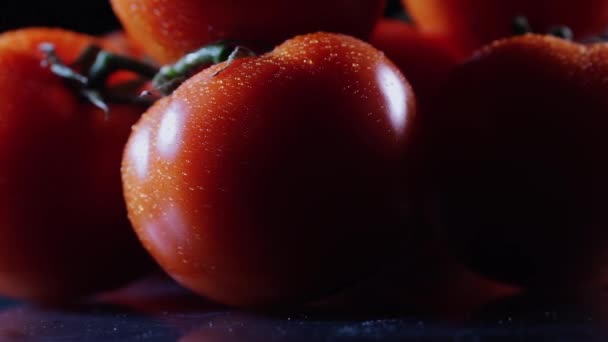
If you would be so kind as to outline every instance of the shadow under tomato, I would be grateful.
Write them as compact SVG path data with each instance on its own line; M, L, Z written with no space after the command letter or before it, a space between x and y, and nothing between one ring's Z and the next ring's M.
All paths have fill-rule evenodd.
M225 309L225 307L217 303L211 301L192 293L178 284L168 276L160 273L141 280L119 290L98 295L95 299L96 302L106 304L115 305L144 314L153 315L172 313L204 312L208 311Z
M377 318L388 317L412 317L451 322L465 322L482 307L488 303L518 293L518 289L488 280L473 273L456 261L448 251L446 242L426 237L419 237L416 241L425 241L415 246L404 247L409 251L391 262L387 262L385 269L374 277L343 292L309 305L311 313L337 317Z
M473 317L473 322L505 324L515 325L520 324L578 325L600 326L607 326L608 320L608 293L604 292L587 293L583 296L568 295L564 294L558 295L536 292L527 292L493 301L481 309Z

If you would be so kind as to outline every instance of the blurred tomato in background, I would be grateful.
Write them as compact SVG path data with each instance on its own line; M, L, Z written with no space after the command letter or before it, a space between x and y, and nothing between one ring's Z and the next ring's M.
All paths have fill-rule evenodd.
M534 31L540 33L545 33L559 25L566 25L572 30L575 39L584 39L601 33L608 28L608 0L580 0L576 1L566 0L451 0L402 0L418 28L424 32L430 34L444 35L450 38L454 44L466 52L470 52L494 40L510 36L514 34L513 26L514 18L518 16L525 16Z

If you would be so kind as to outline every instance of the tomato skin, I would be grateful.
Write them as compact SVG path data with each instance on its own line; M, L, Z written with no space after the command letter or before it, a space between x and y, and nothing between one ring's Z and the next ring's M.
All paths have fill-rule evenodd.
M445 230L456 249L469 265L483 274L505 282L550 290L597 285L604 275L607 263L608 220L605 203L608 192L608 157L605 152L608 141L605 130L608 125L608 101L605 94L608 90L605 80L608 75L608 45L585 46L546 36L528 35L496 42L486 47L453 73L439 101L441 106L426 125L432 153L429 157L433 163L431 181L426 192L434 194L430 200L434 221Z
M544 32L557 25L567 25L572 29L577 39L599 34L603 32L608 25L608 0L580 0L575 2L570 0L554 0L549 3L542 0L497 0L493 1L479 0L401 0L418 27L423 31L427 33L447 36L466 52L470 52L497 39L513 36L512 24L514 16L521 15L526 16L535 32Z
M382 51L398 66L412 86L417 102L417 115L414 120L422 120L424 116L432 111L432 106L436 105L441 87L447 80L449 75L464 58L461 54L441 37L429 35L419 31L409 24L402 21L391 19L382 19L377 24L370 38L370 44ZM402 177L403 192L408 194L411 198L408 215L410 224L417 226L421 236L433 240L429 233L428 224L425 220L422 205L425 194L421 179L427 177L424 165L423 159L426 154L423 144L412 144L404 161L404 171ZM411 136L421 134L421 129L415 129ZM430 249L436 250L436 246L426 246L420 250ZM411 127L419 127L419 123L413 123ZM417 241L416 244L419 248L422 241ZM435 242L426 241L431 244Z
M386 53L387 57L398 66L412 86L419 105L424 110L424 104L433 102L441 86L446 80L449 74L464 58L457 50L450 46L448 42L440 37L425 34L403 21L392 19L382 19L377 24L369 40L373 46Z
M120 180L120 162L124 145L130 132L130 126L138 119L141 108L129 106L112 106L109 118L105 120L105 113L82 100L66 86L64 82L42 66L37 47L39 40L54 43L60 57L73 57L82 47L96 41L90 37L57 30L34 29L7 33L0 37L0 68L7 71L0 73L0 202L0 293L7 296L44 301L70 300L94 292L113 288L132 280L151 269L152 264L130 228L126 213Z
M348 0L330 1L314 0L301 3L279 0L250 1L246 0L219 1L215 0L111 0L113 8L126 30L136 41L140 42L151 56L162 63L170 63L184 55L205 45L220 40L232 40L266 49L274 46L295 35L319 31L338 32L364 38L369 35L377 19L381 16L386 0Z
M101 37L101 43L104 47L104 48L109 50L119 52L124 55L134 58L142 59L146 57L141 46L128 37L124 31L118 30L109 33Z
M92 44L100 44L100 40L94 37L61 29L40 27L31 27L11 31L3 32L0 36L0 48L4 49L8 48L14 50L23 52L41 58L43 57L43 53L39 49L39 45L46 42L51 42L57 46L57 54L60 59L67 61L71 61L76 60L82 51L88 46Z
M176 280L198 293L223 303L239 306L289 305L314 298L349 285L377 269L398 242L404 229L396 218L397 196L394 185L398 176L398 166L408 140L409 120L414 113L415 105L410 87L397 69L383 54L355 38L334 34L319 33L293 38L268 54L210 68L188 80L169 97L162 99L145 114L135 127L126 149L123 162L123 181L130 219L140 239L163 268Z

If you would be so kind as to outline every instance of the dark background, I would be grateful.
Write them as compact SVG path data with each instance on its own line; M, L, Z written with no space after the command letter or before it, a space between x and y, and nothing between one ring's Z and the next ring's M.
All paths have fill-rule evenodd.
M92 34L102 34L120 28L119 24L112 11L109 0L56 0L38 1L16 0L0 0L0 31L29 26L42 26L59 27ZM393 14L400 11L400 0L388 0L387 14Z
M101 34L119 28L119 24L113 13L108 0L58 0L38 1L16 0L0 0L0 30L4 31L10 29L29 26L42 26L59 27L94 34Z

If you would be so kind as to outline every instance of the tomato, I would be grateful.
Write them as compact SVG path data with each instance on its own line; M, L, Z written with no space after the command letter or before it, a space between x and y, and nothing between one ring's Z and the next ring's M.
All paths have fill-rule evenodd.
M366 38L381 15L385 4L385 0L348 0L332 1L312 0L297 3L281 0L265 0L261 1L239 0L224 1L210 0L111 0L114 10L129 34L137 41L141 43L148 53L162 63L172 62L185 54L202 46L220 40L233 40L264 48L271 48L294 35L320 31L340 32L362 38Z
M101 37L101 44L107 49L113 51L119 52L132 58L141 58L145 57L143 50L137 43L130 39L124 31L113 31Z
M545 32L556 25L568 25L574 32L576 38L583 38L603 32L608 26L608 1L604 0L554 0L550 2L539 0L496 0L492 1L482 0L402 0L412 18L418 27L426 33L443 35L447 36L465 51L469 52L496 39L513 36L512 23L515 16L522 15L526 16L533 29L537 32Z
M94 38L61 30L25 29L0 35L0 89L0 221L0 294L8 296L48 301L70 299L97 291L116 287L146 272L152 265L133 233L126 215L120 176L121 155L132 125L143 111L139 107L123 105L111 106L109 116L99 109L84 101L46 67L41 66L41 53L37 50L40 42L54 43L58 55L66 61L71 61L89 44L96 42Z
M545 291L557 289L575 289L585 286L598 286L608 264L608 220L606 202L608 195L608 136L604 133L608 127L608 82L608 45L602 44L586 46L547 36L529 35L495 42L482 50L453 73L437 102L441 105L424 124L431 152L428 157L432 167L427 193L431 194L428 202L433 221L446 232L455 249L472 268L492 278Z
M70 61L76 60L87 47L92 44L101 44L98 38L61 29L45 28L25 28L17 30L4 32L0 36L0 48L4 49L9 48L13 50L30 53L29 54L43 59L43 53L39 49L40 44L46 42L50 42L60 46L56 51L59 58L63 60Z
M123 161L123 181L130 219L140 239L163 268L180 283L200 294L226 304L242 306L288 305L312 299L347 286L376 271L400 243L405 227L401 227L397 213L400 199L395 190L401 159L408 142L409 124L416 106L410 87L399 71L381 52L354 38L336 34L318 33L293 38L267 54L254 58L244 58L209 68L188 80L171 95L157 102L137 123L127 145Z
M456 50L449 46L448 42L440 37L424 34L405 22L393 19L382 19L377 24L370 38L370 43L375 47L384 52L400 69L411 83L420 107L424 108L424 104L433 102L441 85L445 82L449 74L464 57Z
M464 58L457 50L450 46L448 42L441 37L427 34L419 31L407 23L398 20L388 19L381 19L375 28L370 38L370 43L383 52L398 66L412 86L417 102L417 111L420 115L416 116L415 120L421 120L437 101L438 94L441 87L446 81L450 73ZM403 192L407 193L412 199L409 210L409 222L421 233L416 242L416 247L422 250L432 250L436 253L443 254L444 244L440 247L435 246L434 236L430 236L427 222L425 222L422 204L425 192L420 179L426 176L421 159L426 153L421 144L413 144L404 160L405 166L402 182ZM437 268L439 262L435 261L432 265L426 265L428 270ZM444 264L453 264L449 258L444 258ZM419 134L421 130L415 130L412 134ZM418 261L418 267L425 267ZM416 122L411 126L418 127ZM430 260L425 257L420 260Z

